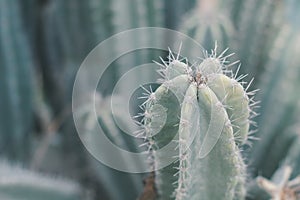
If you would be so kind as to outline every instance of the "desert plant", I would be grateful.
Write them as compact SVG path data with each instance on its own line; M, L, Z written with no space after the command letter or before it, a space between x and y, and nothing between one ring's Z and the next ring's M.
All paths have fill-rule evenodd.
M224 49L230 46L231 38L235 31L234 27L230 19L227 15L222 8L222 1L216 0L198 0L196 5L185 17L181 26L180 31L186 34L194 39L202 45L206 49L213 49L216 41L218 41L218 45L220 46L220 49Z
M297 116L298 116L297 107L299 103L299 93L295 92L297 89L299 84L300 70L299 72L300 60L298 56L300 51L298 44L300 40L300 36L299 31L289 24L285 24L281 29L272 47L266 67L266 72L261 75L261 79L259 87L264 92L260 93L259 98L262 102L260 111L261 115L257 119L259 129L256 135L261 139L253 144L254 147L250 154L251 166L254 175L258 175L258 173L269 178L280 165L280 163L285 157L291 144L297 136L293 130L289 128L300 121L296 120ZM280 95L277 93L278 89L282 91ZM285 80L290 80L287 82L283 81ZM279 105L274 109L275 105Z
M297 178L300 172L299 151L299 128L300 114L299 97L300 63L299 0L172 0L85 0L1 0L0 8L0 154L8 159L21 161L23 166L31 166L31 170L62 174L75 178L94 195L94 199L134 199L142 192L141 199L245 199L264 200L280 196L284 199L299 199ZM161 72L164 76L162 80L148 90L145 104L134 98L142 89L136 90L131 98L133 116L140 107L145 110L135 118L144 129L140 132L149 153L149 163L152 170L142 190L142 174L128 174L108 168L86 154L76 134L69 107L75 74L85 56L100 42L119 32L147 26L174 28L190 36L207 49L214 48L216 40L222 49L229 48L235 51L242 64L239 72L249 74L245 80L231 71L236 69L235 59L215 50L211 53L204 52L202 60L195 63L191 55L188 61L171 53L168 61L163 61ZM118 53L123 53L105 72L99 83L100 101L97 111L99 124L109 140L115 145L132 152L139 152L141 139L134 139L117 126L127 127L130 132L135 131L126 113L124 103L130 95L128 88L136 88L141 81L154 80L158 74L149 68L142 72L133 68L167 54L159 50L141 49L124 54L124 49L143 42L162 44L169 42L178 43L170 35L160 36L146 32L142 35L133 34L125 40L114 43L100 56L109 57ZM76 184L47 177L31 171L0 163L0 199L14 199L21 195L34 195L27 198L79 199ZM255 100L246 96L254 93L245 91L256 87L262 89L257 97L262 102L258 111L261 115L256 119L258 130L254 136L260 140L253 142L250 149L247 144L255 124L250 126L251 116L258 115L248 109L256 106ZM83 136L95 149L101 145L93 128L98 124L90 124L89 118L94 115L93 111L85 110L83 116L86 127L92 134ZM140 165L140 160L132 160L115 155L125 166ZM110 99L113 95L117 100L114 117L110 109ZM244 85L252 76L256 78L250 87ZM126 82L117 82L127 75ZM99 68L105 68L99 60ZM82 91L88 87L82 83ZM166 149L166 153L160 153L162 149ZM45 112L47 120L42 119Z
M81 193L82 192L79 185L71 181L60 178L54 178L38 173L34 172L24 169L17 165L11 165L6 161L0 160L0 198L8 200L41 200L39 199L52 200L54 199L59 200L78 200L82 198Z
M27 163L30 150L30 137L29 132L32 127L33 105L33 69L34 63L29 42L24 30L21 18L21 13L18 1L14 0L10 1L5 0L0 2L0 21L1 25L0 36L0 66L0 97L1 95L0 108L1 112L0 117L0 149L1 155L4 151L9 159L20 160Z
M96 110L98 118L98 122L103 132L109 139L112 143L122 149L129 151L135 151L139 150L142 143L142 141L134 137L127 134L126 131L134 132L134 128L132 126L132 121L126 118L126 108L121 104L125 101L122 96L118 95L103 97L98 93L96 95ZM109 198L117 200L128 199L133 199L137 197L142 189L142 184L143 174L133 174L117 171L106 166L93 158L90 158L89 161L91 168L99 181L104 181L103 186L108 193ZM101 147L102 143L96 135L100 134L96 132L98 124L94 121L89 119L93 118L94 112L89 110L89 106L80 108L80 112L86 128L90 133L82 135L82 139L88 143L88 146L96 150L103 151ZM128 158L120 157L119 158L124 165L129 166L137 165L142 162L130 160ZM116 112L113 113L111 109L112 97ZM120 124L124 128L120 129ZM118 119L118 124L116 123L116 119ZM110 157L109 153L107 156Z
M256 104L253 99L248 97L254 94L254 92L248 92L240 82L243 76L237 77L237 74L226 68L227 62L223 53L218 56L215 48L211 54L206 54L201 63L191 67L180 59L171 52L168 61L162 64L163 80L161 86L154 92L148 91L148 97L144 104L144 130L143 135L148 145L149 155L153 158L150 162L152 169L159 169L155 174L155 184L160 199L203 199L243 199L245 195L244 183L245 179L245 166L240 153L239 147L247 142L251 111L250 106ZM178 158L165 168L160 169L171 155ZM161 154L159 150L166 145L168 146L167 154Z
M281 28L282 21L284 13L283 11L284 5L284 0L262 0L264 1L256 0L245 0L247 1L242 1L238 4L234 4L235 6L239 5L238 10L239 10L237 18L232 20L236 21L236 34L232 43L231 46L237 53L239 58L243 64L242 72L250 75L248 77L254 77L258 80L263 71L266 69L266 64L268 55L272 48L272 44Z

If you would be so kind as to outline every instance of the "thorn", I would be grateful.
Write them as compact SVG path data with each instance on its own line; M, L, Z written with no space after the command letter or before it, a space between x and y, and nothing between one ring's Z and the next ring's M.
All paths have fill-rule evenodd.
M249 83L245 90L247 92L251 85L254 79L255 78L252 78Z
M230 67L235 65L241 61L239 60L236 61L231 63L225 66L229 68Z
M181 40L179 47L178 53L176 59L177 61L179 58L179 56L181 52L182 45L182 41Z
M234 76L234 78L235 80L237 76L241 67L241 62L238 67Z
M261 101L256 101L251 103L250 102L249 107L251 107L255 106L261 103Z
M164 61L162 57L159 57L162 62L165 66L166 67L168 67L168 64Z
M247 77L249 75L247 74L243 75L241 75L235 80L238 82L243 79Z
M169 61L171 57L171 60L175 60L175 59L174 55L169 47L168 46L169 56L168 55L169 59Z
M167 69L165 68L169 65L164 65L154 60L152 60L155 64L159 65L162 69Z
M220 59L222 59L222 56L230 49L228 48L227 48L222 52L221 53L218 57Z
M253 96L259 91L261 90L259 89L255 89L255 90L247 92L245 93L249 96ZM247 91L246 89L245 91ZM248 88L248 87L247 86L247 88Z

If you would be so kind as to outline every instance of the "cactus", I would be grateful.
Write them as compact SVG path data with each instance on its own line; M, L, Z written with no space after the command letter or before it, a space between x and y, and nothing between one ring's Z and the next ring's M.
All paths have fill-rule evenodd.
M96 110L98 118L98 122L103 132L113 144L124 150L135 152L140 149L141 141L134 137L127 134L124 131L134 132L131 120L125 118L126 114L126 111L122 105L124 99L119 95L110 96L103 98L98 92L96 95ZM119 200L126 199L135 199L142 189L142 174L131 174L117 171L106 166L93 158L88 160L91 166L98 179L101 181L105 180L104 187L111 199ZM89 106L80 108L82 117L85 123L86 128L89 130L89 134L83 135L82 139L88 142L88 145L96 151L104 151L101 148L101 142L97 137L96 126L95 122L90 120L94 112L89 110ZM123 164L128 166L137 165L142 162L138 160L132 160L122 157L114 159L121 159ZM113 114L111 110L111 102L117 111ZM115 123L117 119L118 123Z
M230 37L235 33L234 27L231 21L226 14L222 12L221 5L221 1L215 0L198 0L196 7L191 11L189 13L186 17L182 26L180 30L181 32L186 34L194 39L199 43L206 49L213 49L216 41L218 41L218 46L219 44L220 49L224 49L230 45Z
M69 105L74 75L85 55L100 42L116 33L144 26L178 28L208 49L214 48L216 39L222 50L229 46L238 53L243 65L241 72L255 78L254 87L260 88L261 114L257 120L259 141L253 143L253 150L243 145L248 144L252 127L249 119L257 114L249 110L250 104L255 107L257 103L247 97L249 87L243 90L244 82L226 67L235 66L226 59L232 59L215 49L210 56L206 51L202 62L195 62L189 54L189 63L170 53L169 61L164 61L161 72L164 76L160 85L152 86L147 92L147 101L140 106L145 111L135 117L144 129L143 134L149 153L149 163L153 171L146 181L142 199L244 199L246 186L249 193L248 198L257 200L281 197L287 199L299 199L299 177L300 172L299 149L299 130L294 127L299 121L299 98L298 87L300 83L299 36L299 0L175 0L170 4L169 0L158 1L148 0L43 0L3 0L0 4L0 77L0 154L8 158L21 160L24 165L28 165L29 156L37 143L43 144L43 137L49 134L31 134L33 103L33 85L37 85L39 96L45 94L45 104L49 104L49 116L56 118ZM97 199L135 199L142 190L142 175L118 172L105 166L84 154L78 138L74 134L75 130L69 120L65 120L57 132L54 145L47 149L45 158L51 157L51 166L47 160L36 167L44 171L62 172L77 178L88 187ZM129 69L157 58L158 49L140 49L123 55L112 63L99 82L101 94L98 121L106 135L115 146L136 153L141 141L126 134L119 126L126 127L130 132L134 132L131 122L123 118L127 115L123 102L130 96L128 88L132 89L138 87L137 82L152 80L158 75L151 70ZM31 199L79 199L78 187L68 182L53 179L25 170L0 164L0 199L20 199L19 195ZM161 44L174 38L167 36L162 38L148 32L142 36L133 34L131 38L114 43L102 56L108 57L142 41ZM95 149L103 144L96 138L95 124L89 124L89 118L93 113L88 111L83 114L92 135L84 136ZM114 117L109 109L110 99L112 91L120 94ZM141 161L118 157L126 166L139 165ZM246 173L245 164L249 164L248 173L252 175L251 186L245 184ZM134 99L141 89L135 90L130 101L137 107L141 99ZM14 174L17 170L26 178L18 180ZM33 76L33 65L36 65L38 78ZM31 84L35 80L41 80L44 84ZM39 121L34 123L39 130ZM163 168L168 160L171 164ZM167 150L166 155L159 150ZM181 18L190 9L190 13ZM70 193L64 193L70 188Z
M170 4L171 3L167 0L164 0L165 18L165 26L166 28L175 29L177 30L180 24L182 16L183 15L187 12L191 10L195 6L196 0L175 0Z
M31 53L31 49L20 17L21 13L18 2L17 0L5 0L0 2L0 22L1 26L0 35L0 78L1 82L0 97L1 95L0 108L1 112L0 117L0 143L2 156L6 156L10 159L19 159L25 162L28 158L30 149L29 148L30 135L32 123L32 114L33 110L32 106L33 92L33 83L32 79L33 73L33 59Z
M260 141L253 144L254 148L250 153L252 174L255 176L260 172L264 176L269 178L274 172L285 155L291 143L294 139L295 135L293 131L288 130L290 126L294 123L295 118L298 114L296 108L298 104L299 93L295 92L298 88L300 75L299 64L300 66L300 61L299 57L300 49L297 44L300 40L300 33L293 27L286 23L282 28L278 36L273 45L269 60L266 67L267 71L262 75L260 85L261 92L259 98L262 102L260 111L261 115L257 118L258 125L260 128L257 134L258 137L260 137ZM269 156L270 151L273 156ZM279 95L278 91L281 91Z
M121 32L130 29L134 28L147 27L163 27L164 22L163 19L163 6L162 1L142 0L126 0L122 1L118 0L113 0L112 2L114 18L113 23L116 32ZM158 53L151 49L136 49L136 51L130 52L123 56L118 59L117 61L119 68L118 74L121 76L129 70L135 66L151 62L154 59L158 57ZM163 43L163 38L157 37L157 35L151 33L147 34L142 37L133 33L132 36L128 40L120 42L116 45L116 50L121 50L125 47L131 47L137 44L141 44L144 40L145 41L158 44ZM147 76L152 77L156 75L156 74L149 71ZM135 81L132 81L133 85L136 86ZM140 74L135 77L136 79ZM125 88L120 92L124 91Z
M159 153L159 149L168 144L169 153L178 158L177 162L173 162L168 166L157 171L155 175L157 191L160 199L196 199L243 199L245 193L244 189L245 167L238 147L247 142L250 112L250 105L253 100L246 96L254 93L247 93L238 81L242 77L238 78L232 72L226 68L226 56L222 55L218 56L215 48L213 53L205 57L201 64L192 68L170 52L169 61L164 63L163 68L164 80L161 86L154 92L148 92L148 98L144 104L144 137L147 142L150 156L155 157L150 162L151 169L159 169L170 156Z
M81 190L78 184L68 180L53 178L24 169L16 165L11 165L7 162L2 160L0 162L0 198L10 200L25 200L23 199L38 200L43 199L48 200L52 199L59 200L77 200L81 199Z
M261 72L264 71L266 62L269 59L264 59L267 57L272 45L273 40L276 38L277 34L281 28L282 21L283 17L283 0L245 0L239 9L242 14L237 21L237 33L235 38L235 43L233 43L233 49L238 52L238 56L243 64L244 68L242 69L242 73L249 74L249 77L253 77L255 76L257 80L260 79Z

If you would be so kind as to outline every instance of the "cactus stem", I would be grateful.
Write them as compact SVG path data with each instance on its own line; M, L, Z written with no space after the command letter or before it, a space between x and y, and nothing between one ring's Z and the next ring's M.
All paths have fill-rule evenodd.
M150 156L151 168L159 166L164 158L155 153L161 145L172 140L176 153L174 164L157 171L156 182L160 198L165 199L171 196L177 200L198 198L198 190L202 190L205 199L218 198L226 194L225 199L231 199L235 194L240 197L244 196L244 166L238 146L247 142L250 119L249 102L255 107L258 103L253 98L249 99L247 94L255 94L256 90L246 92L251 86L253 79L248 83L246 91L240 82L248 75L242 75L235 79L238 75L228 68L240 62L229 63L227 59L235 54L225 55L227 49L217 56L217 43L211 53L203 52L204 57L201 63L196 63L192 66L181 61L188 59L180 59L180 54L175 54L169 49L168 61L162 61L159 72L162 76L162 85L154 92L150 89L145 89L144 96L140 98L146 100L142 105L145 114L138 114L137 117L144 117L143 133ZM168 121L157 135L152 136L157 127L153 111L159 105L166 109ZM213 177L207 176L207 171L216 172L218 176L212 179L219 185L225 184L228 190L222 188L218 194L213 191L208 190L210 183L205 182ZM218 166L211 166L213 162L225 163L228 167L225 175L219 170ZM196 182L192 181L191 174L200 171L201 177ZM222 182L218 177L224 177L228 180ZM172 137L177 133L176 139ZM212 148L218 143L216 149ZM211 140L222 137L218 140ZM171 88L171 93L167 90ZM210 156L206 157L210 151ZM179 53L181 48L180 44Z

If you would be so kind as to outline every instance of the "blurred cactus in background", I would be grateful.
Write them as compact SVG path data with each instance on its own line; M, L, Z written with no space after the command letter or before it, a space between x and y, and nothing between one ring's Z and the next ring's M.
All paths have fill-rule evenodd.
M300 1L294 0L101 0L1 0L0 5L0 157L5 161L0 161L0 199L6 200L23 199L85 199L89 200L98 199L126 200L135 199L250 199L278 199L282 200L299 199L300 151L300 92ZM200 61L169 53L169 61L163 61L165 80L142 86L150 91L143 91L138 85L145 80L158 80L158 74L153 70L142 72L137 70L139 66L167 56L168 52L155 49L140 49L122 54L123 48L146 41L152 44L181 43L170 35L159 36L149 32L141 36L134 34L126 40L114 43L106 49L104 57L121 54L105 71L97 89L95 111L81 107L81 114L87 129L95 135L84 135L91 145L97 147L102 143L96 139L96 126L101 125L104 133L114 145L131 152L149 151L150 166L155 170L168 159L156 152L166 145L177 148L170 150L178 161L153 173L130 174L112 169L99 162L89 154L80 141L72 117L72 90L76 74L85 57L101 42L119 32L142 27L154 27L169 28L182 32L204 47L202 55L197 55ZM209 121L211 117L216 120L210 121L215 130L224 121L226 125L210 154L200 160L199 155L204 138L203 132L209 129ZM119 160L127 166L139 165L144 162L120 157ZM142 93L153 94L157 99L143 103ZM246 97L255 87L260 89L255 99ZM127 132L145 133L144 138L135 138ZM117 82L135 68L125 82ZM96 114L98 124L90 123L90 118ZM151 127L143 132L136 126ZM214 137L217 131L208 131L209 136ZM106 67L100 60L98 65L102 70ZM138 88L130 95L128 88ZM163 121L170 125L161 127ZM190 148L186 149L186 143L191 144ZM245 82L252 83L247 88ZM128 116L128 111L136 123ZM54 177L64 177L70 181ZM88 87L83 84L82 91ZM214 109L208 109L211 104ZM240 60L240 64L233 61Z
M218 41L219 49L224 49L230 46L230 37L232 37L235 31L232 23L230 19L226 14L222 8L222 3L218 0L198 0L197 4L193 10L187 15L183 21L182 26L180 30L181 32L186 34L194 39L201 44L206 50L213 49L216 41Z
M9 165L8 162L1 160L0 163L1 178L0 179L0 199L19 200L23 199L38 200L43 199L48 200L52 199L61 200L78 200L83 198L80 189L79 185L68 180L46 177L48 176L25 170L18 166Z
M34 86L34 70L34 61L30 45L21 18L21 9L18 1L3 0L0 4L0 21L1 25L0 38L0 66L1 64L0 73L1 87L0 92L1 96L0 107L1 112L0 119L0 153L6 156L10 159L17 160L27 163L29 158L31 138L30 132L33 128L32 124L33 120Z

